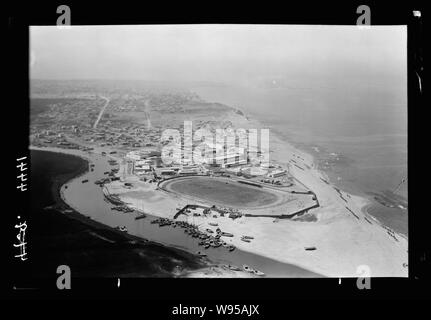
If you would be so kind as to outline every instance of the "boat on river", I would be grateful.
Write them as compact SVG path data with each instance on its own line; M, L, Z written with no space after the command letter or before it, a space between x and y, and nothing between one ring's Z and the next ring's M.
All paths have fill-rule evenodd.
M253 270L253 273L256 275L260 276L264 276L266 274L258 270Z
M243 270L247 272L253 272L253 269L247 265L244 264L243 266Z

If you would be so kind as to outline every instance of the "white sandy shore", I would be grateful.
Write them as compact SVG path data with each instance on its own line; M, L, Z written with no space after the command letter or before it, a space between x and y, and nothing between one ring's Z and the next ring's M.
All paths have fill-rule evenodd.
M235 237L223 239L242 250L247 251L283 262L296 265L317 273L331 277L356 277L362 275L357 269L368 265L371 277L408 277L408 242L405 237L385 227L362 210L368 203L367 199L352 195L341 191L344 201L333 185L325 183L322 179L328 180L325 174L316 169L312 156L295 148L291 145L275 136L270 136L271 160L287 167L290 159L294 159L303 170L293 166L289 166L290 173L299 181L316 194L321 206L312 211L318 219L314 222L304 222L289 220L279 220L275 223L273 218L244 217L234 220L224 217L214 218L193 217L194 223L199 224L203 230L210 227L207 222L216 222L223 231L233 233ZM107 185L111 193L118 193L124 201L134 207L157 216L173 218L177 207L185 205L188 201L156 189L156 185L140 182L136 177L133 189L126 189L123 184L117 181ZM247 121L236 118L235 127L250 128L260 128L259 122ZM253 236L254 240L249 243L240 240L241 235ZM56 151L75 154L84 153L60 149ZM304 247L316 247L315 251L306 251ZM346 207L352 210L353 215Z
M361 209L369 203L367 199L356 196L340 191L346 203L340 196L333 185L325 183L321 178L327 180L326 175L315 168L312 157L275 137L271 137L271 160L286 166L292 157L304 170L290 165L290 172L293 176L316 194L321 207L312 211L319 220L315 222L304 222L288 220L279 220L276 224L272 218L243 217L236 220L220 217L216 219L193 217L193 222L200 225L204 231L208 226L208 221L216 221L223 231L233 233L235 237L224 239L240 249L271 258L283 262L297 265L311 271L332 277L358 277L358 268L364 265L368 266L372 277L407 277L408 249L407 239L403 236L387 229ZM134 207L162 217L172 218L177 208L186 204L187 200L156 190L156 186L139 182L135 179L135 194L124 188L120 182L110 184L110 192L122 194L122 199ZM240 240L240 235L249 235L255 238L250 244ZM305 247L316 247L316 251L306 251ZM346 207L352 210L358 218L353 215Z
M231 270L218 266L212 266L206 268L200 269L182 274L179 276L190 278L255 278L260 276L255 276L250 273L242 271L235 271Z

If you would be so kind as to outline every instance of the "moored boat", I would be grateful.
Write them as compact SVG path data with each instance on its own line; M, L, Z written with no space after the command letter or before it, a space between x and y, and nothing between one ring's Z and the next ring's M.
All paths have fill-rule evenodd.
M243 266L243 270L247 272L253 272L253 269L247 265L244 264Z
M256 275L260 276L264 276L266 274L258 270L253 270L253 273Z
M197 251L196 254L203 257L204 256L206 256L206 254L201 252L202 251Z
M233 237L234 235L230 233L226 232L221 232L221 235L224 236L229 237Z
M251 236L250 236L245 235L241 237L245 239L250 239L250 240L255 238Z
M239 267L232 265L228 265L228 268L231 270L236 271L240 271L243 270Z
M309 251L316 250L316 247L305 247L305 250Z

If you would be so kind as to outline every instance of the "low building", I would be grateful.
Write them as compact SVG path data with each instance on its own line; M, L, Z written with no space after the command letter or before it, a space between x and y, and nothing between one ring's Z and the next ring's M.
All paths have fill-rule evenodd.
M178 174L183 175L193 175L198 174L198 170L196 169L182 169L178 171Z
M161 170L160 173L162 175L175 175L178 173L174 170L170 169L163 169L165 170Z
M126 160L126 174L129 175L129 176L134 174L134 169L135 169L134 165L134 161L132 160Z
M269 173L268 176L272 178L275 178L283 176L287 174L287 171L285 170L279 169L281 170L275 170Z

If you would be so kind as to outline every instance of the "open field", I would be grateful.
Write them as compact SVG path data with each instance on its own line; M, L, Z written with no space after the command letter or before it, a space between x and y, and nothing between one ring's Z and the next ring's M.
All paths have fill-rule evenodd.
M211 177L198 177L193 177L181 178L168 181L163 187L167 190L182 194L199 198L224 205L236 207L259 207L269 205L275 203L281 196L281 195L262 188L241 184L236 181Z

